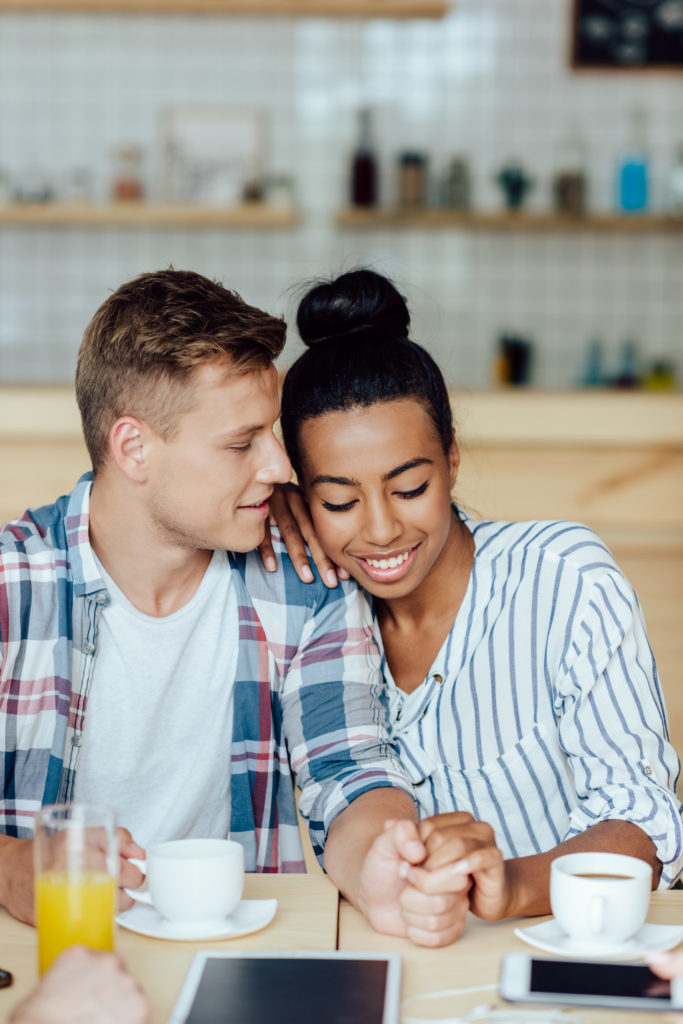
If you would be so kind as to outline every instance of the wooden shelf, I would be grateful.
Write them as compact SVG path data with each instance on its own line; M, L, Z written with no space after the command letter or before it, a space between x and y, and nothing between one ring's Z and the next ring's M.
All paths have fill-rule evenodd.
M22 12L107 14L114 13L137 14L206 14L223 15L367 18L442 18L449 8L449 0L0 0L0 11Z
M83 228L179 228L196 229L291 228L298 222L298 213L293 207L279 207L257 202L223 207L213 207L191 204L167 204L124 202L106 204L46 202L42 203L14 203L0 204L0 226L52 228L74 227Z
M635 233L683 231L683 217L656 215L589 214L579 217L548 212L535 212L479 211L465 212L436 209L405 210L389 208L366 209L350 207L340 210L335 221L340 228L370 230L399 229L462 230L479 231L484 230L506 232L519 231L542 232L583 232L587 231Z

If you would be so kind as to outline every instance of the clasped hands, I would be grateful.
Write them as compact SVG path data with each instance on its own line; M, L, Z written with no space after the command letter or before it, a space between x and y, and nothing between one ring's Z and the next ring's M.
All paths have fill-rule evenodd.
M489 824L475 820L468 812L455 812L427 818L417 823L406 820L385 822L384 833L375 840L364 862L361 874L361 908L376 931L406 937L418 945L435 947L448 945L458 939L464 930L468 910L486 920L497 920L508 915L511 897L502 853L496 845L493 830Z

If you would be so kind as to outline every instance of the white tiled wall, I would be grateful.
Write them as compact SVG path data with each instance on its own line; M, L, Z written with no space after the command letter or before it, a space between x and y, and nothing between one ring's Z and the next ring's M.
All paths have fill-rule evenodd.
M0 167L13 181L44 175L59 192L77 167L90 167L96 197L107 197L113 145L124 140L143 145L148 194L157 196L161 174L160 118L165 107L189 102L262 108L268 115L270 169L294 176L303 220L295 231L246 232L61 229L0 229L0 380L71 380L80 336L89 317L111 289L141 271L173 265L193 268L218 278L256 304L291 316L299 282L367 263L393 275L411 299L415 335L439 358L451 383L467 387L488 386L496 337L504 330L527 334L536 342L536 382L549 386L570 386L579 376L588 338L601 336L614 369L622 339L636 338L643 360L667 354L683 376L683 235L510 234L412 231L356 232L336 230L333 215L346 196L346 176L359 107L370 103L374 110L383 199L393 199L395 154L406 147L428 150L435 172L455 153L466 153L472 167L476 206L495 209L502 202L494 174L511 156L523 160L536 182L528 204L539 209L550 205L549 182L571 123L580 123L586 144L592 208L605 211L614 207L615 166L626 139L629 112L636 104L648 109L653 208L662 208L666 175L683 134L683 75L572 74L567 69L569 0L457 0L445 21L358 20L0 14ZM287 358L299 350L293 331Z

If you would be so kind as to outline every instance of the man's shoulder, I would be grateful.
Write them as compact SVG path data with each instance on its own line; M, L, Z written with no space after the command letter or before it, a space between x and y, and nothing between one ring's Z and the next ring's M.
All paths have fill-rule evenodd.
M71 492L57 498L54 502L39 507L29 508L19 517L0 526L0 544L10 549L16 546L29 545L61 547L66 541L67 531L77 543L82 539L83 529L87 530L90 489L93 477L91 472L86 472L80 478Z
M60 535L64 530L68 500L68 496L62 496L53 503L37 508L29 508L18 518L5 523L0 529L0 557L15 551L28 553L52 550L60 546Z
M348 592L357 588L355 584L340 585L331 590L323 583L310 555L309 560L313 573L313 581L305 583L299 578L283 541L276 529L272 527L272 542L278 568L272 572L265 569L257 550L241 553L228 553L232 567L238 572L243 582L246 598L252 603L276 604L289 611L296 609L311 611L348 599Z

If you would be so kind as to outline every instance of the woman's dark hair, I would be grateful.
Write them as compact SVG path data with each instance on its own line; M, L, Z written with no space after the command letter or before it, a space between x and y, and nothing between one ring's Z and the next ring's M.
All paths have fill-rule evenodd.
M334 280L317 284L302 298L297 315L297 325L301 338L308 347L287 372L283 385L281 423L284 442L297 476L301 471L299 433L303 422L331 412L407 398L415 399L423 405L433 422L446 454L450 451L453 438L453 423L448 391L441 371L426 350L408 338L410 318L405 299L388 279L368 269L359 269L342 275Z

